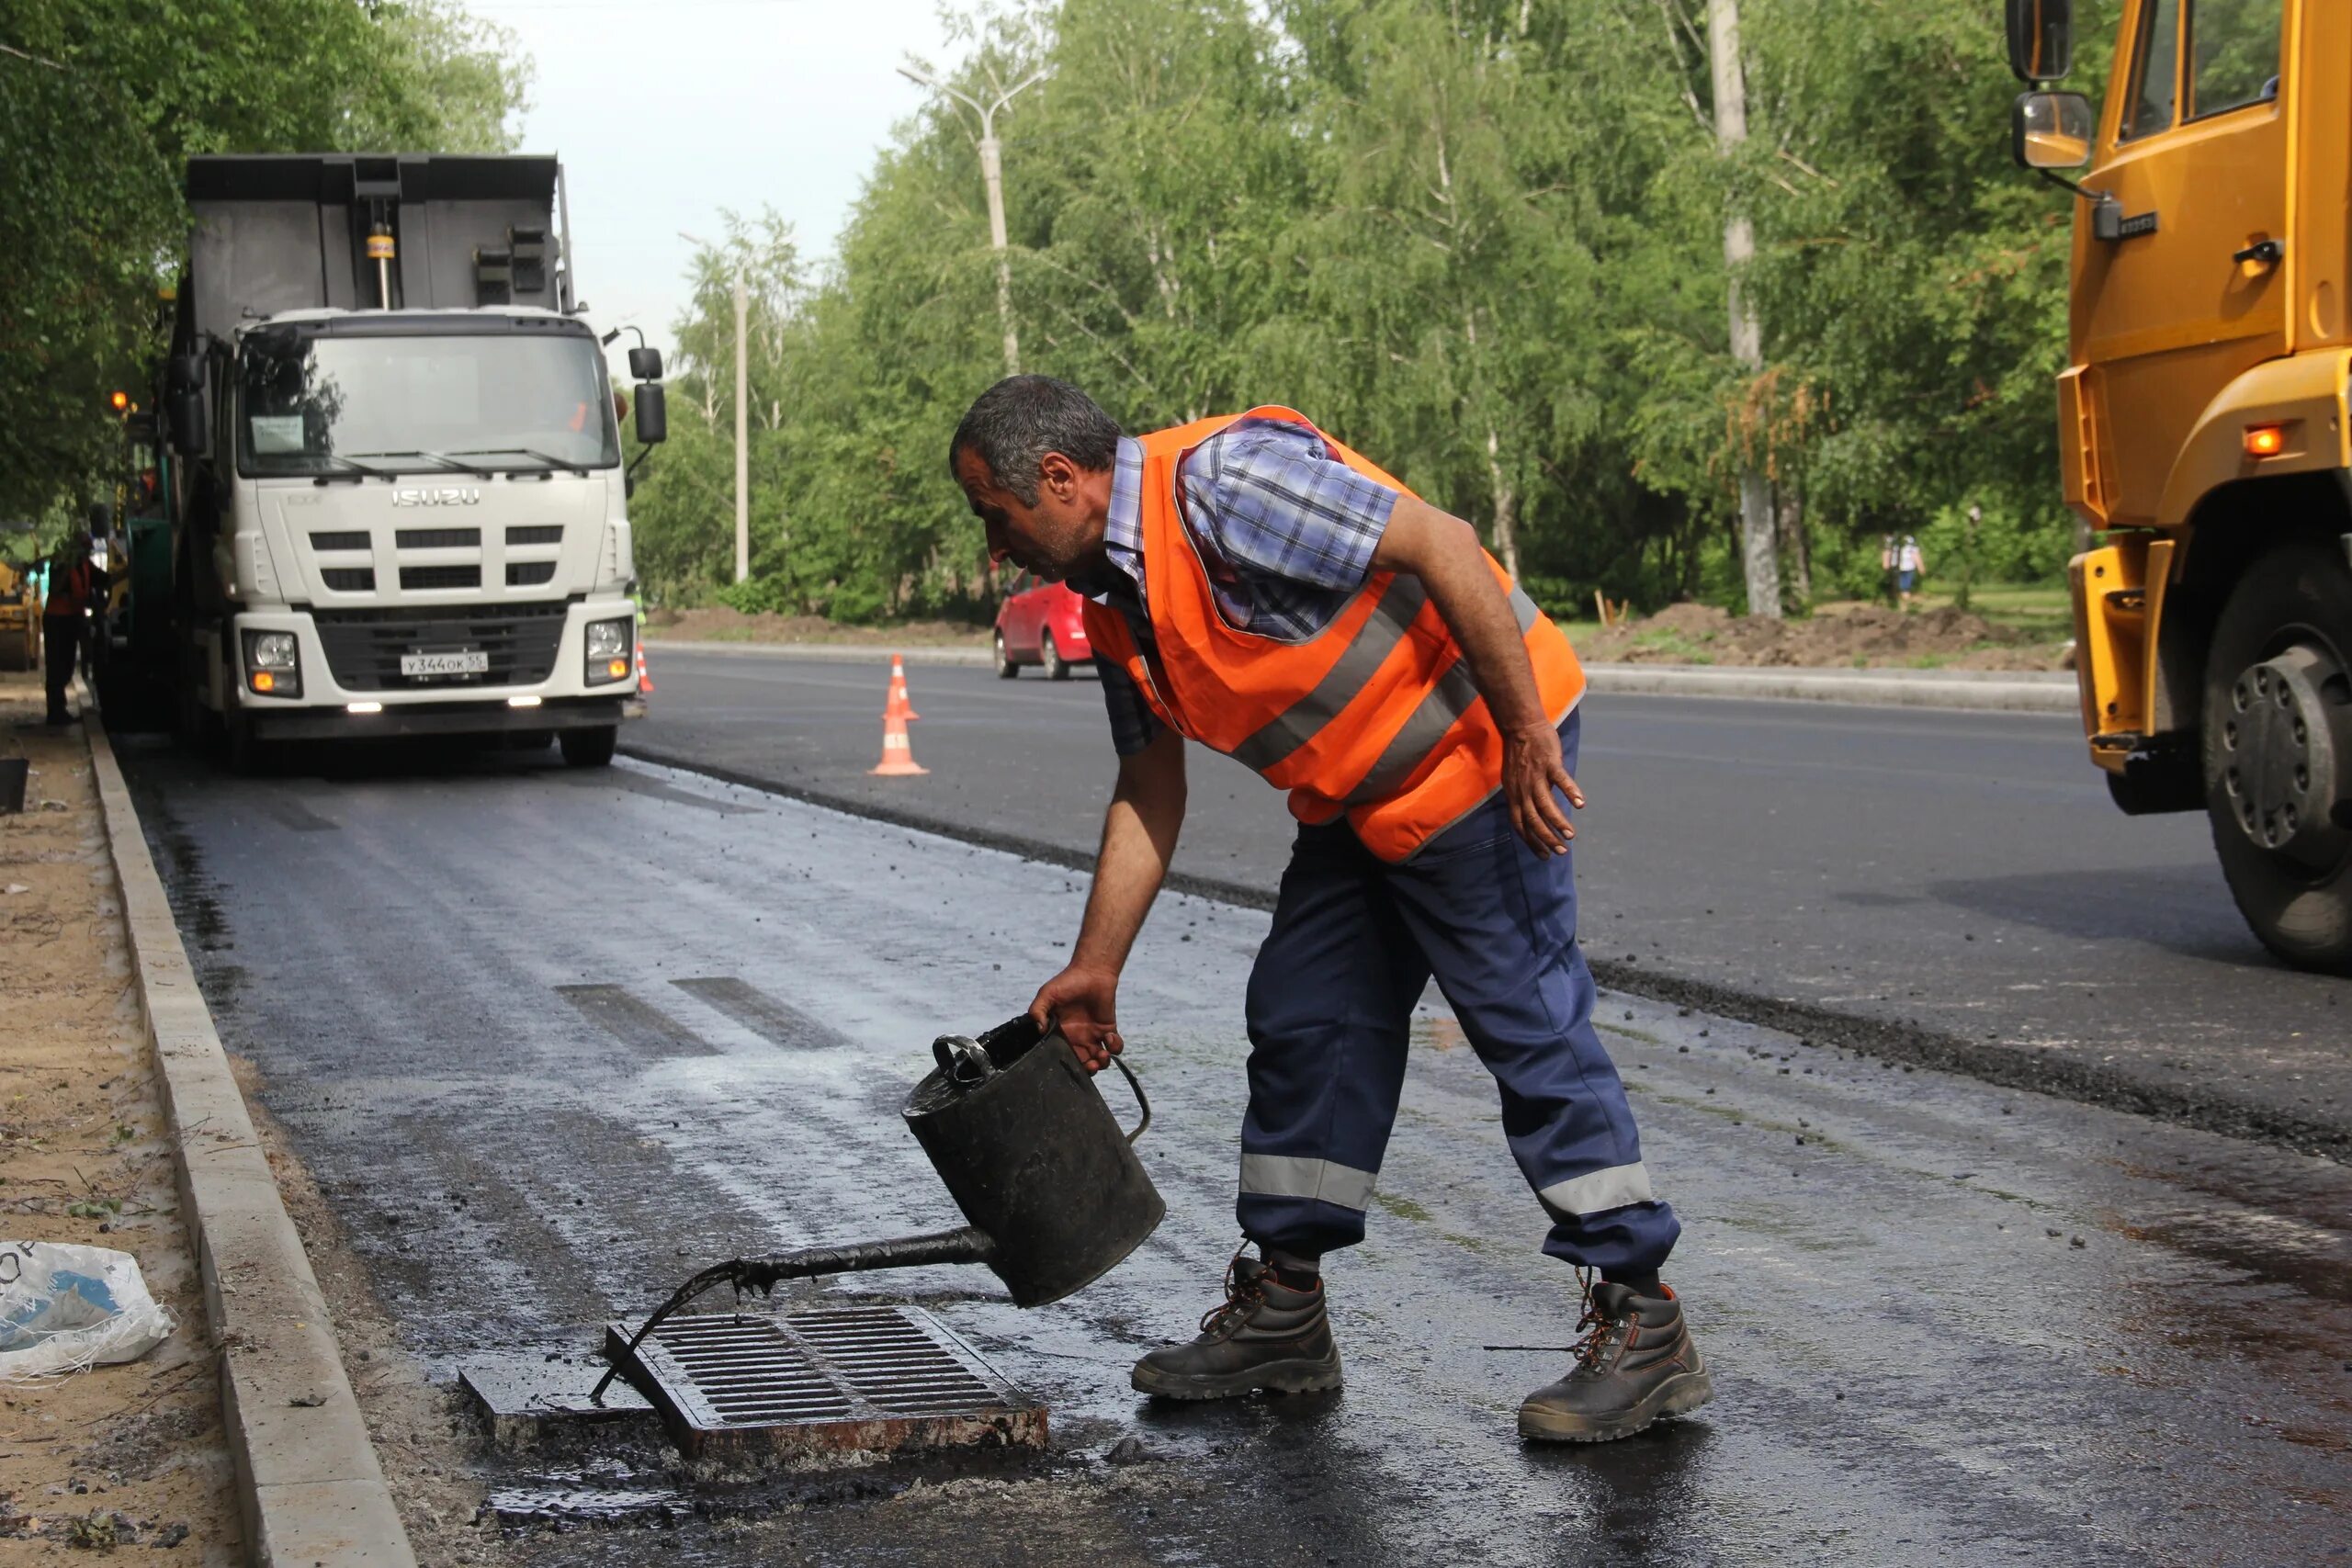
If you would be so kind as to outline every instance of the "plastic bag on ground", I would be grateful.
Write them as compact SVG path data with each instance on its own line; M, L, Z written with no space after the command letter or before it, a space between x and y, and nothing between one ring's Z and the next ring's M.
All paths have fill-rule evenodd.
M173 1316L150 1296L135 1259L125 1252L71 1244L0 1240L0 1382L48 1377L138 1359L164 1341L175 1328Z

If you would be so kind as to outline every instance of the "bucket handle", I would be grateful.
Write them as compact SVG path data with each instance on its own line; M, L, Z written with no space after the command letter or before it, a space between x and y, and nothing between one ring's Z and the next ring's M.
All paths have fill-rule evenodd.
M1110 1059L1126 1080L1137 1102L1141 1114L1141 1120L1136 1127L1125 1134L1127 1142L1133 1146L1151 1123L1152 1115L1148 1100L1136 1076L1119 1055L1114 1055Z

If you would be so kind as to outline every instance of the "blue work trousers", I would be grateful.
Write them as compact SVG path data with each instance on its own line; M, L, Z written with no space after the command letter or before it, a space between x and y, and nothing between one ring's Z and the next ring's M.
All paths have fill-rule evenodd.
M1540 857L1515 835L1499 793L1401 864L1384 862L1362 845L1345 820L1301 828L1248 989L1250 1101L1244 1123L1238 1215L1243 1232L1259 1243L1308 1258L1359 1242L1405 1079L1410 1015L1433 973L1465 1036L1499 1085L1503 1133L1521 1171L1552 1221L1546 1253L1614 1274L1641 1274L1663 1264L1679 1232L1670 1207L1654 1198L1623 1083L1592 1027L1595 987L1577 941L1572 856ZM1560 729L1568 767L1576 766L1580 717L1573 712Z

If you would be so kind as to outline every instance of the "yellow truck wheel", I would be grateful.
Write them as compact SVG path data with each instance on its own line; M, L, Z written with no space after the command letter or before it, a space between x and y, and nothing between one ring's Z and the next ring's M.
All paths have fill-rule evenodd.
M2257 937L2278 957L2301 968L2352 974L2352 563L2341 541L2312 536L2285 541L2256 559L2234 587L2216 628L2205 679L2203 739L2208 809L2216 849L2234 899Z

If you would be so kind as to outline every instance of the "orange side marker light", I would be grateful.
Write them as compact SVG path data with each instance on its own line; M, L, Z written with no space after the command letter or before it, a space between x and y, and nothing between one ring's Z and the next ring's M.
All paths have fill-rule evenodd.
M2244 434L2244 450L2247 457L2259 459L2278 456L2284 450L2284 426L2270 424L2247 427Z

